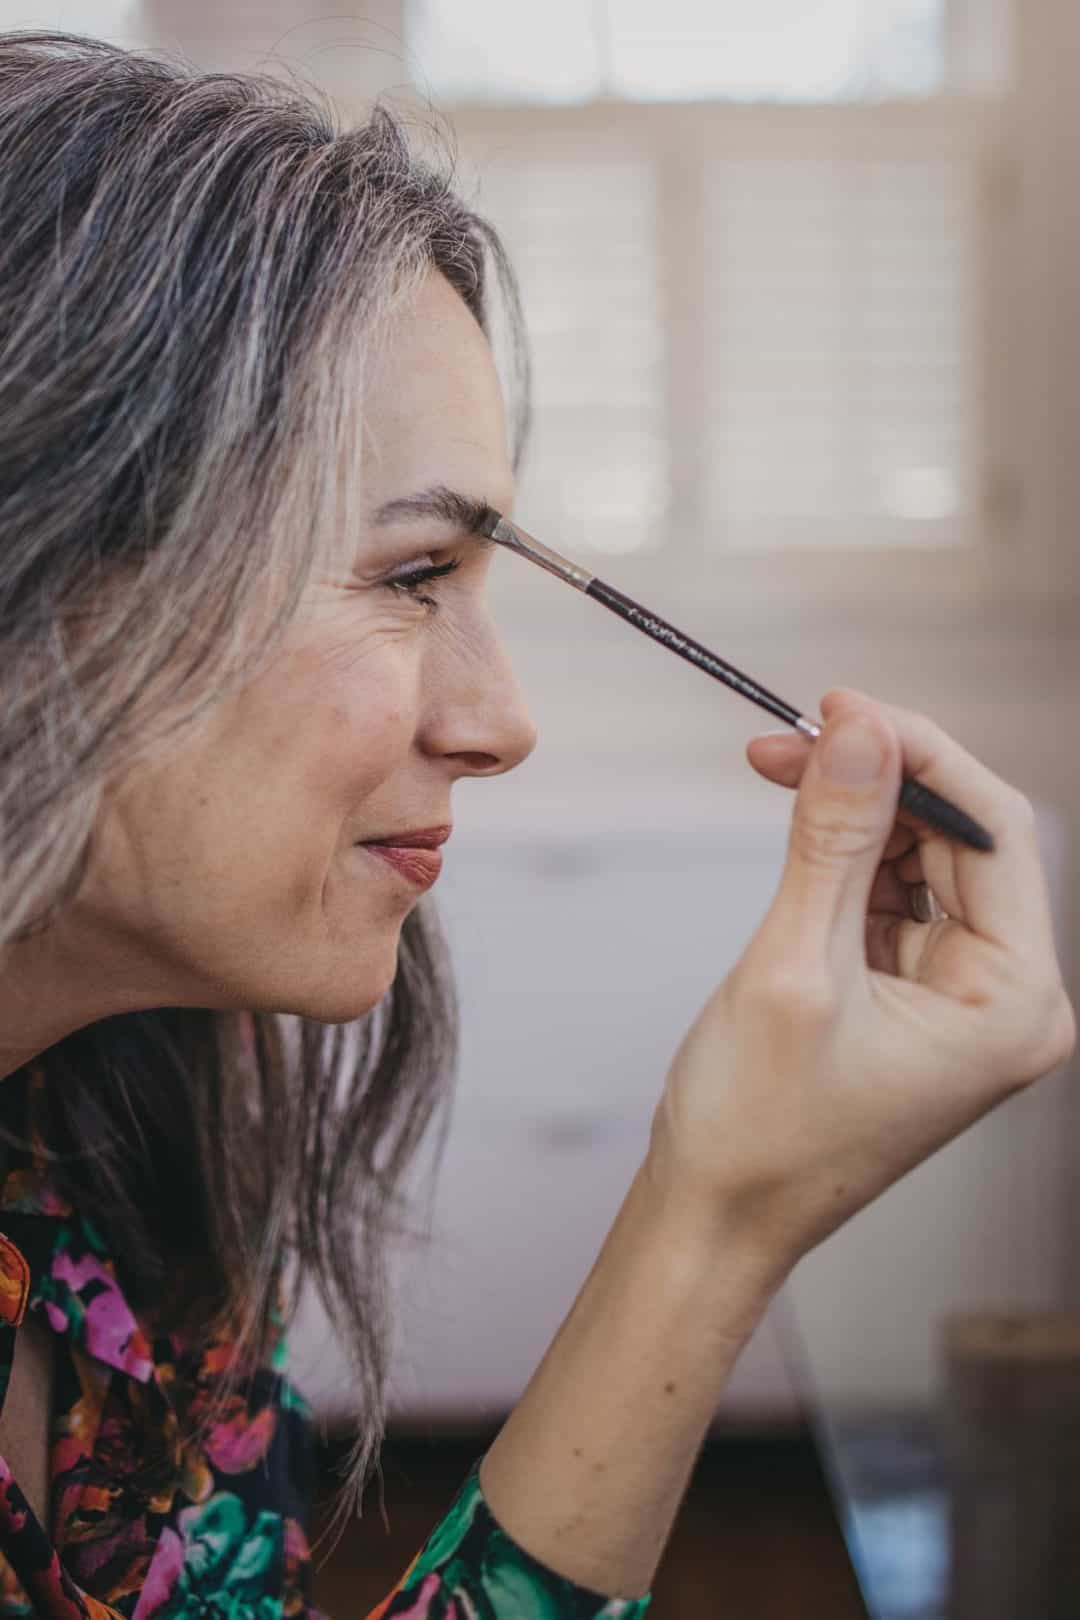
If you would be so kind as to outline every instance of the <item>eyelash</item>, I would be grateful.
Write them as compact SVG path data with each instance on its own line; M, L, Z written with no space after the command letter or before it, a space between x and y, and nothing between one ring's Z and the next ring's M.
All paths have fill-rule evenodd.
M411 574L400 576L385 582L389 588L403 592L432 611L437 611L439 605L436 597L419 593L418 587L426 582L449 575L460 566L461 559L459 558L442 565L429 567L418 570Z

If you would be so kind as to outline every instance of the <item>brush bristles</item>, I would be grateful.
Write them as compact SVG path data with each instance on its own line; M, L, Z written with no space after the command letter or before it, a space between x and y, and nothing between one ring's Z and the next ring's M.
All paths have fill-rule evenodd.
M489 538L498 539L496 531L500 524L504 521L502 515L488 506L484 511L477 529L477 532Z

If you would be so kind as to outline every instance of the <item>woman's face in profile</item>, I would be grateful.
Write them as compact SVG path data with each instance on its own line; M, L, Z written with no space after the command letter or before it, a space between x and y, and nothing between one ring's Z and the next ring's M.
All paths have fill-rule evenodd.
M71 917L94 971L118 989L118 1011L158 1004L291 1011L332 1022L353 1019L371 1008L394 980L400 927L425 890L358 842L452 823L451 789L460 776L500 775L528 757L536 735L484 601L493 548L445 518L402 514L375 522L380 507L440 487L507 510L514 498L501 391L487 340L449 282L433 271L416 300L396 317L367 377L362 469L362 532L342 537L340 566L311 580L285 646L269 670L219 706L177 750L136 767L106 800L95 857ZM458 557L457 571L417 588L438 603L435 609L386 581Z

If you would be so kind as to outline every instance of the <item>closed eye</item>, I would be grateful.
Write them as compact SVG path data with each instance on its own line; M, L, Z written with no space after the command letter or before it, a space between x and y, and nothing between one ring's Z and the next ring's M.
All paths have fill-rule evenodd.
M384 582L387 587L406 594L416 601L434 611L439 607L436 597L419 593L419 587L435 579L449 575L461 565L461 558L456 558L442 565L426 567L403 575L398 575Z

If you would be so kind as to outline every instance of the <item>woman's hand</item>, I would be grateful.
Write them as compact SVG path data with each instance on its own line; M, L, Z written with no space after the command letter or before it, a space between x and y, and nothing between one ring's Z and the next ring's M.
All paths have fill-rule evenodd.
M679 1046L655 1115L646 1169L667 1200L743 1235L779 1279L808 1251L903 1175L1011 1095L1068 1061L1076 1046L1076 1022L1056 954L1047 888L1030 803L923 715L896 708L847 689L835 689L822 700L823 736L813 744L796 733L751 741L747 756L761 775L798 790L783 877L771 906L741 959L709 1000ZM995 853L975 852L923 827L897 807L902 775L916 777L975 816L995 836ZM830 744L860 730L859 715L882 747L882 774L863 785L826 774ZM927 882L948 916L928 924L911 920L909 885Z

